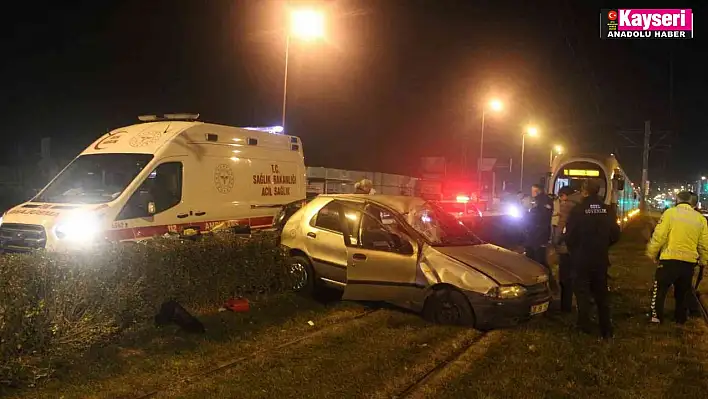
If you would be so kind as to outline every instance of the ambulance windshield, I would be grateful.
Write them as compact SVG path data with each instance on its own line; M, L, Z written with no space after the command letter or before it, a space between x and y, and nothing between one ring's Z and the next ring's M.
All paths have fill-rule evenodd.
M38 202L55 203L90 204L97 204L110 202L119 196L142 170L154 157L149 154L99 154L83 155L77 158L33 200Z

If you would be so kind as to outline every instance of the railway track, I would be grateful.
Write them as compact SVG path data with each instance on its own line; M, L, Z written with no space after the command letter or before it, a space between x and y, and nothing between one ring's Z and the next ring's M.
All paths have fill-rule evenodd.
M483 339L489 335L489 332L483 332L471 339L432 368L422 375L412 383L407 386L393 397L399 399L409 398L423 386L433 379L460 358Z
M381 307L365 311L357 315L337 323L331 324L278 345L265 349L256 351L227 361L214 366L203 372L196 373L192 375L171 380L169 384L155 389L149 392L133 397L133 399L144 399L153 397L161 393L180 385L188 384L205 378L263 355L289 347L323 334L335 328L355 321L381 311Z

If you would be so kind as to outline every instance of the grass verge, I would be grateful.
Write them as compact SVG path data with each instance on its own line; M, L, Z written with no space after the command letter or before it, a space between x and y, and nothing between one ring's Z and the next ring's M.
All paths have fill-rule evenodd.
M159 333L150 330L119 346L97 349L92 359L71 368L41 390L26 391L25 397L54 398L99 398L134 397L159 388L158 398L361 398L392 398L460 347L479 335L477 331L427 324L416 315L397 310L385 309L355 320L350 319L366 310L360 305L343 303L327 306L311 300L289 295L277 299L277 303L257 304L250 314L216 314L204 320L211 331L204 337L188 337L168 331ZM626 231L622 240L612 251L611 296L616 333L614 342L607 343L575 331L573 315L547 315L513 329L492 332L483 338L462 356L413 392L413 398L459 398L636 398L703 397L708 389L708 329L702 320L693 320L682 328L671 323L661 326L648 325L646 314L649 306L649 293L655 268L643 255L644 247L640 226L634 225ZM328 327L308 339L248 359L214 373L182 383L181 378L202 372L233 359L279 345L323 326ZM670 299L666 309L671 310L673 303Z
M485 348L482 356L474 350L457 362L455 371L447 374L418 392L416 397L485 398L517 397L572 398L636 398L705 397L708 390L708 359L705 355L708 345L708 329L702 319L693 319L686 326L680 327L671 322L661 326L649 325L647 315L650 301L649 297L655 266L643 256L645 245L641 235L641 226L635 224L626 230L622 239L611 253L611 297L616 334L614 341L610 343L601 342L597 338L578 333L574 327L574 315L565 316L555 315L534 321L504 334L503 338ZM673 300L667 301L667 315L673 308Z

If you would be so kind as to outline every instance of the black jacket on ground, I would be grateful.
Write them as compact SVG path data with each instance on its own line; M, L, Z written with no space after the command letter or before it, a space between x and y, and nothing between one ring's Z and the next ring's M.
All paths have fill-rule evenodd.
M533 198L526 220L526 235L525 246L531 248L541 247L549 243L551 232L551 221L553 213L553 202L548 195L542 193Z
M620 231L614 210L608 207L597 197L586 197L583 201L572 209L567 222L565 240L573 261L574 267L589 269L605 268L609 267L609 258L608 254L609 248L619 240Z

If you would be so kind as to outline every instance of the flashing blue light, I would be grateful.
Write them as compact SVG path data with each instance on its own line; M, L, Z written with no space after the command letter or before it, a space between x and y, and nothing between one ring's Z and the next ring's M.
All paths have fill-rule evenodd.
M511 205L507 208L507 212L506 213L510 216L514 218L520 218L522 214L518 206Z

